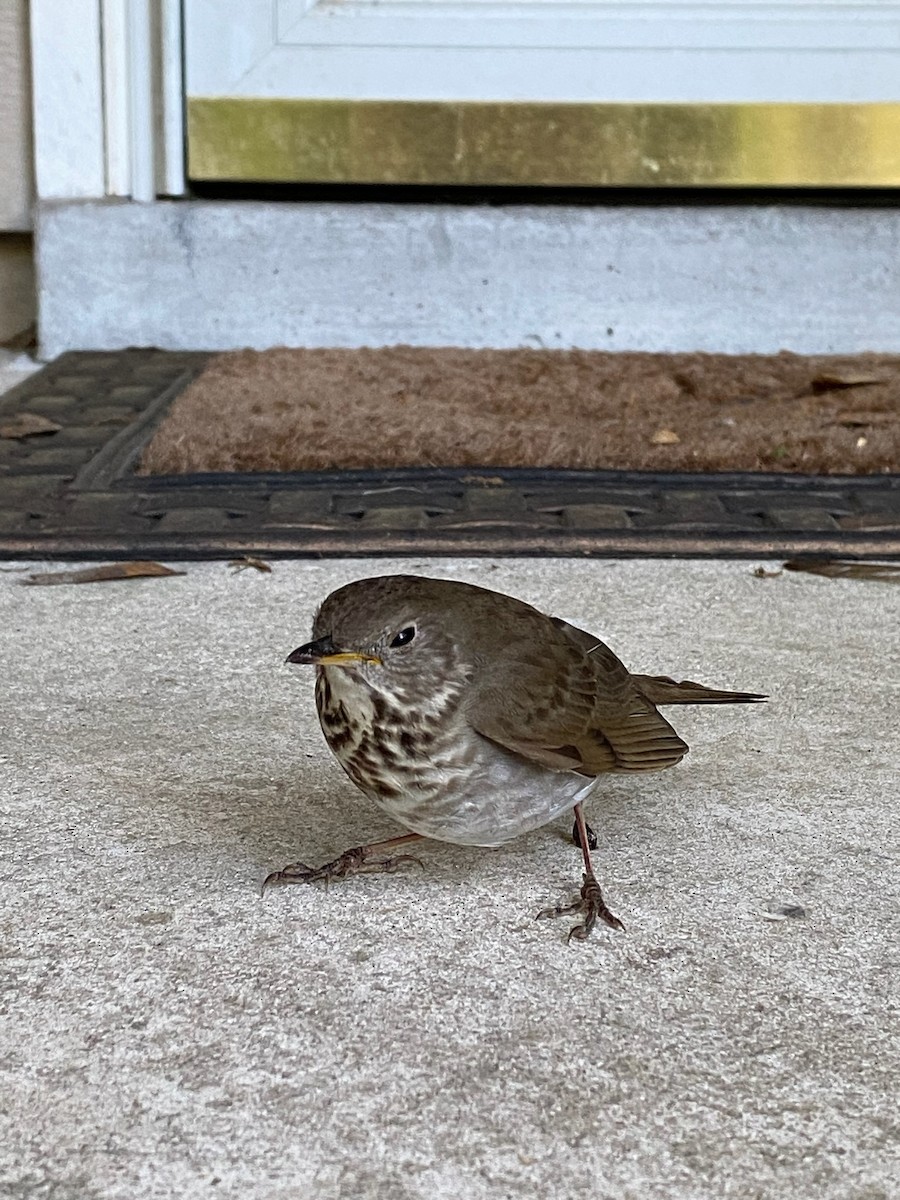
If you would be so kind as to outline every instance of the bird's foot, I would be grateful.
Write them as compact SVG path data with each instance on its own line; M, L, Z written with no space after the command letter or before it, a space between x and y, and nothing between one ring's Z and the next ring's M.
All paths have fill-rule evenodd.
M413 864L423 866L421 860L409 854L402 854L380 858L374 858L370 856L376 846L363 846L349 849L330 862L317 867L312 867L299 861L269 874L262 884L262 894L271 886L290 884L309 884L322 883L327 888L332 881L363 873L392 873L404 866Z
M567 906L554 906L543 909L537 914L538 918L553 918L565 915L579 913L583 914L582 922L572 927L566 941L587 939L599 919L611 928L624 931L624 925L611 911L607 906L597 879L592 872L585 873L579 900Z

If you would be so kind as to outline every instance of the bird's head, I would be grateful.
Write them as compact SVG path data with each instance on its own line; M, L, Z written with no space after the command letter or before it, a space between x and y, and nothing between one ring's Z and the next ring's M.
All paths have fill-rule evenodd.
M347 670L381 690L405 692L413 685L420 693L456 672L465 659L465 647L459 643L453 585L416 576L388 576L361 580L341 588L326 599L315 617L312 640L292 651L286 662Z

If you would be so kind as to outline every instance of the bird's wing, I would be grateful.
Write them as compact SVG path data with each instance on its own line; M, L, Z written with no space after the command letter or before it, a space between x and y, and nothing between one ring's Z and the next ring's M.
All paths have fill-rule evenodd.
M543 624L530 639L525 630L507 641L501 663L494 659L489 677L473 681L466 719L478 733L516 753L550 768L573 770L590 776L607 771L655 770L676 764L689 748L634 683L627 669L605 644L587 634L590 646L580 645L557 624L542 618Z

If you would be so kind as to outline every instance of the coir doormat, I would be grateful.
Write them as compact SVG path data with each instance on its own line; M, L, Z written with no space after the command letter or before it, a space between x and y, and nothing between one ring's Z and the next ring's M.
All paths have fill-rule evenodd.
M785 353L771 356L391 347L382 349L280 349L217 355L175 401L142 456L138 471L149 474L440 467L661 471L786 471L810 474L868 474L900 471L900 356L809 357Z
M421 440L450 427L446 399L460 375L448 370L429 375L420 352L393 351L410 379L431 380L434 387L398 394L374 408L341 401L340 359L372 381L370 402L387 387L378 352L317 352L275 357L134 350L64 355L0 399L0 556L156 558L355 554L501 554L813 556L880 558L900 556L900 479L890 447L896 444L896 358L813 360L782 356L741 366L708 356L613 356L562 355L549 366L539 353L491 353L494 388L482 387L474 412L507 397L500 426L518 421L510 402L515 392L528 393L545 432L506 438L507 447L536 451L542 464L560 462L562 431L576 448L590 436L610 453L640 452L646 459L604 459L606 466L505 465L480 454L447 466ZM796 442L797 421L771 429L758 421L769 449L752 470L698 470L716 438L702 436L703 422L686 420L691 403L710 396L706 371L719 371L718 445L734 448L737 421L757 405L815 411L818 433ZM299 362L310 354L335 375L327 392L319 370L312 432L302 434L292 407L235 366L278 361L284 386L295 387ZM627 358L638 373L620 393L621 412L599 417L592 379ZM310 469L276 470L271 456L290 444L320 455ZM340 469L327 446L363 456ZM378 444L395 447L393 463L366 456ZM576 422L569 414L590 395L593 408ZM812 473L808 455L818 445L820 473ZM561 367L566 384L550 386L551 373ZM471 352L454 351L458 364L465 367ZM174 459L155 458L167 442ZM262 439L245 422L260 419ZM411 449L420 465L402 465ZM307 389L316 377L301 371Z

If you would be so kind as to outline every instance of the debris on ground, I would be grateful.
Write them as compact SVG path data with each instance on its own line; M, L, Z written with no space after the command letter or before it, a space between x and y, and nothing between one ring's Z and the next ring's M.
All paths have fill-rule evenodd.
M56 433L63 427L59 424L41 415L27 412L22 412L17 414L10 420L0 426L0 438L9 439L22 439L33 436L41 436Z
M262 573L272 573L272 566L267 562L259 558L248 556L243 556L241 558L230 560L228 565L235 574L247 569L253 569Z
M848 560L804 558L786 561L783 565L784 570L814 574L837 579L850 579L889 582L900 582L900 564L863 562Z
M23 585L38 586L78 584L122 580L137 578L186 575L185 571L175 570L153 561L131 561L106 564L90 568L52 572L36 573L21 581Z
M832 390L845 389L867 386L872 386L886 382L886 376L882 375L829 372L820 372L811 379L811 389L814 394Z

